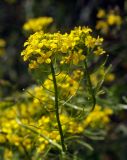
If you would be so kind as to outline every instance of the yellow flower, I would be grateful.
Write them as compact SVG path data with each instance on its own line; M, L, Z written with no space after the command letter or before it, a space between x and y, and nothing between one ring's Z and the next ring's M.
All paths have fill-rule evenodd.
M113 73L109 73L108 75L107 73L105 80L109 82L113 81L115 79L115 75Z
M98 13L97 14L97 18L104 18L106 14L106 13L104 9L99 9Z
M46 147L46 145L44 144L40 144L37 148L37 153L42 153Z
M87 127L91 126L93 128L102 127L102 128L106 126L110 121L110 120L109 116L113 114L113 111L109 108L108 107L103 109L100 107L102 106L96 105L94 110L90 113L84 121L84 126Z
M85 40L85 45L89 48L94 48L95 46L96 39L89 35L88 35Z
M13 154L12 150L6 148L4 151L4 160L12 160L13 156Z
M0 134L0 144L3 143L5 143L6 142L6 138L4 134Z
M38 65L36 61L31 61L29 64L29 68L31 69L39 67L38 66Z
M120 26L122 24L122 20L120 16L118 15L116 15L112 13L111 13L107 15L107 23L112 26L112 25L116 25Z
M32 140L30 138L26 138L26 136L23 140L22 144L23 142L23 144L27 149L27 150L31 149L32 145Z
M97 14L97 18L100 20L97 21L96 28L96 29L100 30L102 33L107 34L110 30L113 31L111 30L117 28L115 27L120 27L122 23L122 19L118 12L115 10L110 10L106 13L103 9L100 9ZM111 28L112 27L114 28Z
M101 55L105 53L106 52L102 49L104 48L98 47L97 46L97 50L94 51L94 54L97 55Z
M37 18L33 18L29 20L27 20L29 21L25 23L23 27L24 30L27 31L34 31L32 32L40 31L46 29L46 28L49 24L53 22L53 18L49 17L41 17Z
M101 32L106 34L107 32L108 34L109 28L107 21L103 20L99 20L96 25L96 29L99 30L101 30Z

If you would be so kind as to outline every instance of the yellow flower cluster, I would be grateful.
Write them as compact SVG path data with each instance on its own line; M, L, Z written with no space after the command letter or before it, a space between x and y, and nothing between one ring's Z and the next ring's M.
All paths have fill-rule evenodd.
M0 140L0 144L4 144L8 143L16 147L23 153L27 150L28 152L32 150L34 145L35 152L39 154L44 152L50 144L49 145L50 141L41 136L41 134L45 136L50 140L50 138L53 142L60 143L60 136L57 127L57 123L56 118L54 114L52 114L51 109L53 112L54 106L54 99L51 92L47 92L53 88L51 83L52 77L49 76L44 82L44 86L37 86L33 88L29 89L24 93L23 93L22 97L25 97L26 101L25 100L21 103L14 105L10 107L5 107L5 104L0 103ZM109 116L114 112L108 108L101 109L103 108L98 105L96 105L95 109L88 115L86 119L78 120L76 119L68 113L68 108L64 106L64 112L60 114L60 119L65 138L67 134L68 135L73 136L71 135L82 134L85 130L85 129L91 127L96 129L99 128L106 127L110 120ZM64 98L64 93L69 92L69 94L73 95L79 86L77 81L82 77L83 73L79 70L75 70L70 77L63 73L56 78L58 83L59 90ZM39 134L35 134L31 131L20 126L17 120L18 116L21 122L21 123L31 127ZM11 157L12 154L11 150L7 150ZM5 151L5 157L7 156Z
M97 14L97 18L100 20L97 21L96 28L96 29L100 30L102 33L107 34L110 30L111 27L118 27L118 28L120 27L122 23L122 19L118 12L115 10L109 10L109 11L107 14L106 11L104 9L100 9Z
M47 79L44 81L43 86L38 86L33 89L28 89L22 96L27 98L27 101L25 101L21 103L5 109L6 104L5 104L1 102L0 105L0 117L1 115L0 124L1 124L0 129L0 143L4 144L5 143L10 143L10 144L15 146L21 150L25 149L26 150L31 150L32 146L32 139L36 139L36 145L37 151L38 153L42 152L46 148L49 143L46 139L38 135L35 136L34 134L30 133L30 131L23 128L18 124L16 118L19 117L22 124L28 125L35 126L36 131L41 134L46 135L47 138L58 142L60 141L60 136L58 130L56 130L57 126L57 124L56 119L54 115L50 114L50 110L54 110L54 94L51 93L54 91L53 87L52 78L50 74ZM72 75L72 76L67 75L61 72L56 78L58 84L58 88L60 92L62 95L60 95L61 97L70 95L74 95L77 90L79 86L78 80L82 77L83 73L79 70L75 70ZM76 134L76 133L80 133L83 129L81 125L74 120L74 119L70 117L69 118L67 112L65 115L61 113L60 117L62 124L63 129L65 133ZM38 118L34 119L38 114ZM77 131L75 131L75 126L77 129ZM66 122L67 124L64 123Z
M26 130L24 133L24 128L21 128L18 124L16 120L16 119L18 115L18 107L20 106L13 106L12 108L10 107L6 109L2 108L1 107L0 105L0 118L1 116L0 122L1 126L0 124L0 144L3 143L1 144L10 143L8 144L13 145L17 147L22 150L23 150L23 147L26 147L26 149L30 149L32 140L31 138L33 138L25 135L29 135L29 131ZM22 121L24 122L25 121L29 121L30 118L29 118L27 114L27 120L26 117L22 117ZM29 144L28 142L29 140Z
M96 105L94 111L90 113L86 119L85 119L84 123L85 127L89 127L96 128L101 127L99 128L103 127L102 128L107 124L111 121L110 120L109 116L113 114L113 113L112 109L108 108L104 108L103 111L101 107L102 106Z
M24 61L29 61L29 68L31 69L36 68L41 64L46 63L44 64L48 64L53 60L57 58L57 61L61 64L71 64L69 63L76 65L80 63L85 59L85 55L88 54L88 50L92 50L96 55L100 55L104 53L106 53L105 52L102 47L103 38L99 37L95 38L89 33L93 31L90 28L86 27L77 27L69 33L62 34L58 32L58 33L51 34L49 33L37 32L29 37L27 41L24 44L25 48L21 54L23 57Z
M61 97L65 97L71 95L69 96L75 95L79 87L79 82L77 82L77 81L73 79L74 78L64 73L61 73L56 76L56 77L58 89L61 95L59 96ZM47 80L44 81L44 84L43 84L46 89L52 91L53 93L54 89L54 88L52 80L52 75L49 75Z
M27 20L29 21L25 23L23 27L24 30L27 31L37 32L38 31L45 30L49 24L51 24L53 22L53 18L51 17L40 17L38 18L33 18L29 20Z
M57 124L56 119L54 115L51 114L47 116L42 116L38 121L36 124L39 133L45 135L50 139L51 139L55 142L59 143L60 142L60 138L59 131L55 128L57 128ZM78 122L73 118L71 117L67 114L60 114L60 118L62 127L64 134L65 135L69 134L72 135L79 134L83 132L84 131L84 127L82 122ZM44 138L40 136L38 136L39 146L38 144L37 152L41 152L40 153L44 151L44 149L48 146L49 142Z
M60 100L64 100L69 97L74 96L76 95L77 91L81 89L80 82L83 76L83 72L78 69L78 70L73 71L71 75L66 74L63 72L60 73L56 75L56 78L58 90L58 96ZM48 109L53 109L54 99L54 87L52 79L52 75L49 75L47 79L45 79L42 85L34 88L34 90L30 90L28 91L30 95L34 95L35 97L33 101L33 103L34 103L32 108L28 107L27 110L31 116L32 114L32 110L29 109L37 110L36 109L36 107L40 104ZM22 111L24 111L26 109L23 103L22 105ZM28 105L29 107L29 104Z

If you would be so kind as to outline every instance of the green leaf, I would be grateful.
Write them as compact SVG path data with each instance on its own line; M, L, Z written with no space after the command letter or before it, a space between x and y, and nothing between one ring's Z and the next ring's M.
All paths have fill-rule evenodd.
M92 146L89 144L85 142L78 140L77 141L77 142L87 148L91 151L93 151L94 150Z

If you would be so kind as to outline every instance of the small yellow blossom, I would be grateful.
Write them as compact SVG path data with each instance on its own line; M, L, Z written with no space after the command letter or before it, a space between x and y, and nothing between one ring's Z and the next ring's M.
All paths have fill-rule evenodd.
M0 134L0 144L3 143L7 142L6 141L6 136L4 134Z
M105 53L106 52L102 49L104 48L98 47L97 46L97 50L94 51L95 56L96 55L100 55Z
M84 123L85 127L91 126L92 128L101 127L103 128L105 126L110 122L110 120L109 116L113 114L113 111L109 108L108 107L103 109L102 111L101 106L97 105L96 104L95 108L88 116L85 120Z
M6 149L4 151L4 160L12 160L13 158L13 154L12 150Z
M99 30L101 30L101 32L106 34L107 32L108 34L109 28L108 23L104 20L98 20L96 25L96 29Z
M44 145L46 144L42 144L38 146L37 149L37 153L42 153L44 150L46 146Z
M27 31L34 31L32 32L40 31L46 29L47 26L53 22L53 18L49 17L40 17L38 18L33 18L29 20L27 20L29 21L25 23L23 27L24 30Z
M112 25L116 25L120 26L122 24L122 20L120 16L118 15L113 14L115 13L109 13L107 16L107 23L112 26Z
M99 9L98 13L97 14L97 18L104 18L106 14L106 13L104 9Z

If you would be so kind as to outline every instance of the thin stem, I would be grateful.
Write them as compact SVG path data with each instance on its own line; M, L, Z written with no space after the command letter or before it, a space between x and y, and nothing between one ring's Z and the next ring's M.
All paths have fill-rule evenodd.
M84 62L85 70L87 81L88 86L90 94L91 94L93 104L92 107L91 111L93 111L95 107L96 103L96 99L93 87L92 88L92 83L90 78L90 74L89 73L87 64L86 59Z
M63 154L66 152L66 149L64 141L64 137L62 128L60 120L59 111L58 96L58 91L56 78L55 73L54 67L52 61L51 64L51 71L53 79L54 88L55 96L55 108L56 118L58 126L59 133L61 138L61 143Z

